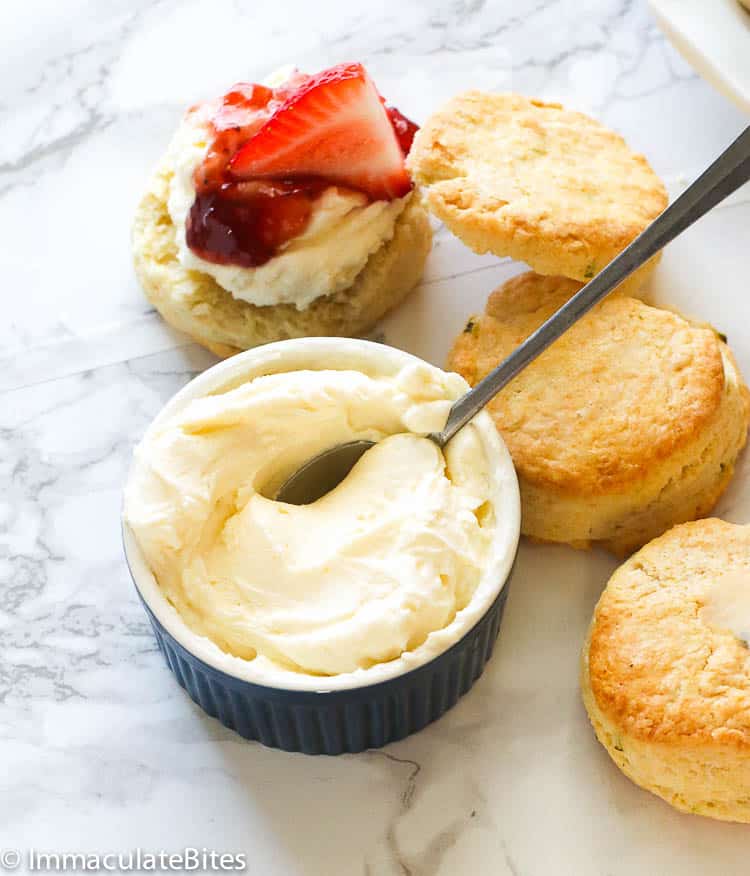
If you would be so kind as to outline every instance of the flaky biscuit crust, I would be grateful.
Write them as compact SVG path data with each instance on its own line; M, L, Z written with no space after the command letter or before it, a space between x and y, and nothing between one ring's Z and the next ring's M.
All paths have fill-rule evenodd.
M206 274L186 269L178 262L174 228L167 206L171 169L163 164L152 178L148 191L137 208L133 229L133 250L136 273L147 297L166 321L222 358L266 342L304 336L354 336L368 331L386 313L400 302L420 280L431 245L431 228L427 214L417 193L412 196L397 221L393 238L372 255L350 288L331 296L317 299L301 312L292 304L259 307L235 298Z
M674 313L647 306L635 299L617 295L604 301L547 350L488 405L513 457L521 482L524 533L538 539L588 547L595 541L620 554L628 553L675 523L707 514L729 481L737 454L745 442L749 411L748 394L730 352L712 329L696 326ZM510 280L491 295L483 315L471 318L455 342L447 364L474 385L581 287L575 281L526 273Z
M489 406L523 476L534 483L590 494L602 494L625 488L686 443L714 417L722 399L724 376L720 344L713 330L694 328L678 315L650 307L635 299L622 297L605 300L531 364ZM571 280L527 273L513 278L490 295L484 312L456 341L448 363L474 385L581 287Z
M639 551L615 572L597 604L582 657L581 678L584 701L598 737L620 768L636 782L683 810L730 820L750 821L750 650L729 632L709 627L701 619L700 610L711 587L727 572L745 572L750 586L750 527L710 519L677 526Z
M512 94L495 94L471 91L458 95L428 119L416 136L407 163L416 181L425 188L429 209L471 248L480 253L490 252L528 263L537 273L567 276L584 282L595 275L666 207L668 199L663 185L643 156L632 152L622 137L582 113L566 110L559 105Z

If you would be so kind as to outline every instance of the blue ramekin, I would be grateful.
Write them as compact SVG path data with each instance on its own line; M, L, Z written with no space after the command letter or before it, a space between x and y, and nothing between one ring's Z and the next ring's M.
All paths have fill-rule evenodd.
M487 413L476 418L503 471L503 488L508 490L504 510L512 519L505 522L509 548L487 607L472 626L444 650L421 664L385 679L328 690L324 679L315 679L305 688L271 685L234 675L211 662L217 646L191 633L174 610L160 595L135 539L126 523L123 528L124 554L137 591L151 623L161 651L179 683L203 710L242 736L274 748L310 754L338 754L380 747L416 732L448 711L480 676L493 651L505 605L520 532L520 506L517 483L508 454ZM317 363L316 367L343 367L357 350L364 358L383 357L397 363L422 362L408 354L369 342L334 339L303 339L272 344L239 355L212 368L191 382L167 404L154 423L191 399L238 384L243 373L250 377ZM338 358L337 351L343 348L346 354ZM245 662L233 657L236 666Z
M425 665L389 680L362 687L331 691L299 691L254 684L227 674L197 658L170 635L143 601L161 651L179 683L203 710L245 738L285 751L333 755L358 752L394 742L420 730L443 715L470 689L481 674L492 653L499 629L508 592L508 581L489 610L471 631L446 651Z

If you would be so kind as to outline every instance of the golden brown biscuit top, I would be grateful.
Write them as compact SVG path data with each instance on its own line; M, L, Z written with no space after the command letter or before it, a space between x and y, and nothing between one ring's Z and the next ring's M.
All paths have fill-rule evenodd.
M653 464L665 459L718 415L725 381L722 345L713 330L694 326L676 314L650 307L635 299L615 295L596 307L520 374L488 406L522 476L532 482L576 494L593 495L622 490L651 471ZM472 318L454 344L447 364L473 385L482 378L581 287L570 279L526 273L510 280L490 296L483 316Z
M750 649L728 631L717 630L704 622L701 611L709 592L728 572L746 574L750 589L750 526L740 526L714 519L679 525L632 556L611 578L597 606L591 630L589 669L591 688L599 708L628 734L640 739L661 742L722 743L750 747Z
M471 91L458 95L428 119L417 134L407 162L415 180L427 189L428 206L460 237L474 249L520 258L542 273L560 273L582 280L595 274L667 206L666 190L643 156L632 152L622 137L582 113L565 110L559 105L512 94L495 94ZM559 267L549 269L551 258Z

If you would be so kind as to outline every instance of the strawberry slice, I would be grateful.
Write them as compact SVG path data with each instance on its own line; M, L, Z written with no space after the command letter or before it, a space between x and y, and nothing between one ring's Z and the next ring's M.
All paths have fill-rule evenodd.
M393 199L409 193L412 184L405 167L402 149L387 112L371 79L361 63L338 64L304 80L284 101L266 122L234 155L229 164L230 174L237 179L319 177L340 185L364 191L373 199Z
M384 105L404 155L408 155L412 145L414 137L419 127L412 121L401 113L396 107Z

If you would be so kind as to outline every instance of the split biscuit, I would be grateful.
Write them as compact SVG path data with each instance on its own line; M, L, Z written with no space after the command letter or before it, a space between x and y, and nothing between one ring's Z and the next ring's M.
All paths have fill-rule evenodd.
M305 336L355 336L369 331L379 319L400 302L419 283L431 244L432 234L428 216L417 193L413 193L396 223L393 238L373 254L350 287L338 293L316 299L303 311L290 304L258 306L235 298L209 275L187 269L178 261L174 227L167 206L171 169L162 165L137 209L133 229L133 248L136 273L147 297L166 321L222 358L267 342Z

